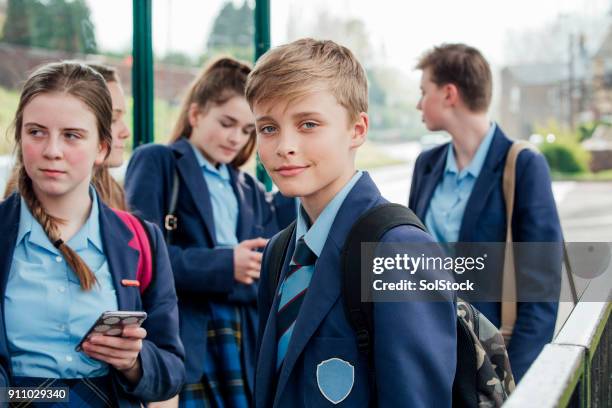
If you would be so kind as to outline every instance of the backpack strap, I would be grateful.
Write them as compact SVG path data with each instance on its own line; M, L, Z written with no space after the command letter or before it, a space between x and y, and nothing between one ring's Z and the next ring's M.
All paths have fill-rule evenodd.
M294 232L296 224L295 220L276 235L270 243L269 256L269 264L270 278L268 288L268 294L271 300L273 299L277 289L286 253L289 245L290 239Z
M178 226L178 220L175 214L177 205L179 189L179 177L178 172L175 167L174 171L172 187L168 212L164 218L165 240L169 245L171 238L171 234Z
M128 212L112 208L112 210L124 223L133 234L133 238L128 245L139 252L139 256L137 270L137 279L140 283L140 294L142 295L150 285L152 279L154 267L154 259L153 255L155 251L152 238L149 231L140 218Z
M345 313L347 319L356 332L357 341L359 352L366 356L368 363L369 378L372 391L370 405L376 407L376 382L373 347L373 302L362 302L360 297L361 291L361 242L379 242L386 232L395 227L402 225L413 226L426 232L426 228L417 216L409 209L403 205L388 203L372 208L361 215L353 225L349 233L341 254L342 270L342 296L344 301Z
M538 153L537 148L527 141L514 141L507 154L502 179L503 192L506 209L506 221L507 225L506 234L506 248L504 260L502 282L501 329L502 333L507 344L510 341L517 318L517 307L516 266L514 261L513 246L512 223L515 199L516 179L516 169L518 157L521 152L528 149ZM574 279L565 241L563 241L563 261L565 268L572 297L573 303L576 304L578 300Z
M358 345L360 352L368 353L372 345L373 309L371 302L361 303L360 275L361 271L361 242L379 242L383 235L392 228L402 225L413 226L426 232L426 228L416 215L404 205L388 203L372 208L360 216L351 229L349 233L341 254L342 263L343 283L342 293L344 301L346 317L357 333Z
M506 244L503 269L502 282L502 297L507 300L502 302L501 311L501 330L507 344L511 337L515 323L517 319L517 302L516 274L513 250L512 220L514 208L516 177L516 165L519 154L526 149L535 149L532 145L525 141L514 141L507 154L502 179L502 183L506 212Z

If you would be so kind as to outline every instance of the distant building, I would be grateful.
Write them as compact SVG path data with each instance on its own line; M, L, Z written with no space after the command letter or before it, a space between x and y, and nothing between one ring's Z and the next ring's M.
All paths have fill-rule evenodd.
M544 125L552 119L561 125L570 126L578 122L581 114L589 109L587 105L589 99L591 86L590 73L590 61L582 55L575 59L570 71L570 64L566 62L527 64L507 67L501 70L500 124L506 132L516 138L527 139L535 130L535 126ZM570 98L570 88L574 90Z
M0 42L0 87L11 89L19 89L29 74L37 67L45 63L69 59L76 59L107 64L114 67L118 70L124 90L127 95L131 95L132 57L128 56L120 59L99 55L92 55L76 54L59 51L13 45ZM154 66L155 86L155 97L159 98L178 104L186 90L198 72L197 68L184 67L155 62Z
M612 122L612 26L611 26L600 48L595 54L592 60L592 84L593 112L596 119L605 119Z

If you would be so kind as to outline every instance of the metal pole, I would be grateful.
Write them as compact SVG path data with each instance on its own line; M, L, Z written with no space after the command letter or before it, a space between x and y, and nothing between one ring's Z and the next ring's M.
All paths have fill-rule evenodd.
M254 23L255 31L254 35L255 47L255 61L270 48L270 0L256 0L254 14ZM257 179L263 183L269 192L272 188L272 180L261 163L257 155L256 175Z
M133 0L133 54L132 77L133 113L133 148L153 141L153 120L154 116L153 107L154 96L153 83L153 60L152 37L152 0Z
M574 70L574 35L570 32L569 39L569 49L568 72L568 96L569 118L568 123L571 131L573 132L575 123L574 120L574 81L575 77Z

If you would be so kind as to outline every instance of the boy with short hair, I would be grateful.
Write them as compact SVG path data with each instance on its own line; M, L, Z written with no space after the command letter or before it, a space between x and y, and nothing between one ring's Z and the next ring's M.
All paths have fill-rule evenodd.
M283 195L299 197L301 203L294 234L289 242L279 283L274 294L267 290L274 271L270 270L270 243L264 253L259 299L260 329L255 385L255 407L307 407L342 403L346 406L413 407L450 406L456 359L456 316L453 301L374 303L374 340L372 364L358 351L357 338L345 316L343 305L341 275L341 250L354 223L364 212L386 202L367 173L355 170L355 153L365 140L369 123L367 112L367 81L365 72L350 50L331 41L303 39L270 50L260 58L249 77L245 94L255 115L260 159ZM399 226L388 231L380 242L433 242L429 235L412 226ZM370 374L374 374L376 386L372 389Z
M421 87L422 96L417 106L428 129L432 131L446 131L451 135L452 141L421 153L416 161L412 179L409 206L426 225L431 234L440 242L506 242L506 208L502 186L502 179L506 158L512 143L497 124L489 119L488 111L492 93L492 75L488 62L476 48L463 44L443 44L426 51L415 68L422 70ZM556 257L549 262L535 260L536 266L522 262L516 269L517 288L537 293L539 302L519 302L516 308L516 320L508 350L515 381L520 380L545 344L551 341L554 332L558 303L552 300L558 298L560 287L560 260ZM550 175L545 157L531 150L522 150L516 162L515 196L512 217L512 242L530 242L555 243L562 242L561 228L552 192ZM489 266L483 280L474 275L475 287L481 290L481 299L491 299L485 293L498 290L502 279L503 264ZM494 325L501 327L501 302L472 302Z

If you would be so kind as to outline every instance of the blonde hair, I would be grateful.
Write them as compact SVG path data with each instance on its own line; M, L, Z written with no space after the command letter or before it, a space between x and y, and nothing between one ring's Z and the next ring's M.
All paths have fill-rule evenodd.
M122 187L110 174L108 167L103 166L101 167L97 167L93 176L92 183L97 192L100 199L109 207L125 211L128 211L128 206L125 197L125 193Z
M3 196L3 200L8 198L11 195L19 190L19 174L21 165L15 164L12 169L8 180L6 183L4 192Z
M107 166L99 166L96 170L93 176L92 182L101 200L106 203L109 207L127 211L128 207L125 198L125 194L123 189L119 183L110 175L109 170ZM106 83L116 83L120 85L120 80L117 69L111 66L98 63L86 63L86 65L98 72L105 79Z
M107 156L110 151L112 140L111 130L112 112L111 96L101 75L85 65L77 62L59 62L44 65L31 74L22 90L14 121L15 136L17 156L17 163L14 172L17 176L18 190L32 214L40 224L50 240L63 255L67 263L77 276L83 290L91 290L96 281L95 275L77 253L61 240L58 225L65 222L47 213L34 192L32 182L25 169L21 147L21 134L23 122L23 113L26 106L38 95L54 92L61 92L75 97L86 105L96 118L99 139L101 144L107 147Z
M251 108L258 103L281 100L289 102L313 92L322 91L330 91L336 99L348 112L350 121L356 120L361 112L368 112L368 96L367 77L363 68L352 52L347 48L329 40L316 40L309 38L304 38L272 49L265 53L256 63L247 81L246 90L246 97Z
M222 57L210 63L193 81L183 102L179 117L171 134L170 143L175 142L183 137L189 138L193 130L189 120L189 111L192 104L196 103L205 112L211 104L222 105L235 96L244 97L247 76L251 70L249 65L235 59L227 57ZM256 142L256 134L253 130L248 141L230 164L237 169L248 161L254 150Z

